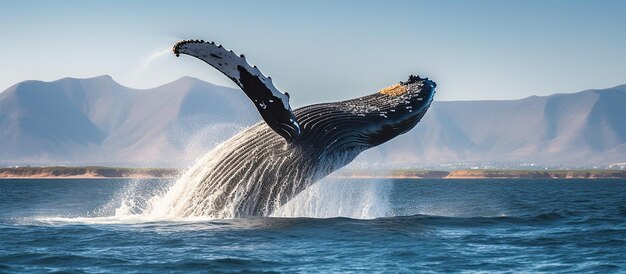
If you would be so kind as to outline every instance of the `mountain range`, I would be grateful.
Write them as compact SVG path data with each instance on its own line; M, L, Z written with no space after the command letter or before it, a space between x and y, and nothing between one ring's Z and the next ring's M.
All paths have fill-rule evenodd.
M108 76L84 79L66 78L51 82L27 81L19 83L0 93L0 165L97 165L120 166L187 166L219 144L241 130L262 120L253 105L241 91L208 83L194 78L186 77L156 88L141 90L124 87ZM626 161L626 84L612 88L540 97L534 96L518 100L486 101L439 101L435 100L423 120L412 130L379 147L365 153L355 161L355 166L391 166L414 167L453 164L506 163L575 166L593 166Z

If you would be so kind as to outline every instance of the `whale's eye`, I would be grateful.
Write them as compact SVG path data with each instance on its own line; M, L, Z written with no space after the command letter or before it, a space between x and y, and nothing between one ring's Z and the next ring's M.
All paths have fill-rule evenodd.
M395 85L390 86L379 90L378 93L390 96L398 96L403 94L407 91L405 87L404 86L399 84L395 84Z

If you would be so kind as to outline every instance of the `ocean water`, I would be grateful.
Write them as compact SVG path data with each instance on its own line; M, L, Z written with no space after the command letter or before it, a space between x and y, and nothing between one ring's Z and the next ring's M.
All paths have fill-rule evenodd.
M199 218L147 218L138 212L154 196L166 189L172 182L158 180L0 179L0 273L27 272L112 272L116 273L179 272L397 272L626 272L626 180L380 180L368 179L326 180L312 187L275 212L273 217L215 220Z

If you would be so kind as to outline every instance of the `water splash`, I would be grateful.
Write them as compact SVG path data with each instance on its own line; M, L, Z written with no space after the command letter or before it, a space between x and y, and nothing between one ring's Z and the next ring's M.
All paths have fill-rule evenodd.
M270 217L279 217L296 218L300 217L315 218L322 218L345 217L359 219L371 219L389 216L388 190L385 186L386 182L382 180L375 180L359 181L352 179L327 178L314 184L282 206L276 208ZM188 216L183 213L189 207L196 206L185 203L178 203L179 200L188 200L186 196L192 195L191 191L197 187L202 178L196 178L204 176L203 171L186 173L168 189L158 191L154 196L148 199L143 195L137 193L140 189L132 188L128 190L111 218L104 217L98 221L111 222L121 221L128 222L174 220L172 221L215 219L214 217L200 216ZM227 211L236 206L232 205L224 209ZM203 159L197 162L203 165Z
M270 155L260 161L246 161L247 166L231 161L233 153L240 153L240 143L251 136L256 136L255 132L244 131L229 140L219 145L198 161L175 181L162 187L152 188L131 183L127 189L118 196L116 207L109 205L104 207L102 212L108 212L90 220L91 221L108 223L113 222L164 221L169 220L228 219L251 216L296 217L306 217L325 218L330 217L373 218L385 216L387 208L380 181L364 181L331 179L327 178L315 184L316 181L327 174L329 169L334 170L352 160L354 156L350 151L332 157L318 158L315 165L310 165L299 157L309 157L296 149L290 149L277 157ZM259 155L260 151L245 151L243 155ZM274 151L286 148L277 147ZM245 212L258 212L249 215ZM238 174L232 171L243 172ZM294 166L292 162L299 164Z
M229 149L228 142L220 145L201 159L178 179L166 188L146 191L133 184L123 193L122 197L114 211L114 218L131 221L141 219L147 221L191 219L195 221L199 218L218 219L234 218L237 208L250 201L250 197L235 195L227 196L231 200L217 202L213 199L221 197L222 186L206 183L207 176L215 166L222 163L221 153ZM309 187L291 199L285 205L272 209L270 217L311 217L316 218L345 217L367 219L386 216L388 204L383 186L384 182L377 180L360 181L332 178L327 178ZM249 182L236 182L236 188L245 188ZM208 205L212 214L202 214ZM198 192L210 194L205 196L199 196ZM188 214L191 212L200 212L200 214ZM204 191L209 187L211 191Z
M165 48L157 50L147 55L142 61L140 65L140 69L141 71L145 71L150 65L158 59L167 56L171 54L171 48L167 47L169 48Z
M371 219L387 216L389 211L388 189L384 187L386 182L379 180L357 181L353 179L348 179L326 178L305 190L284 205L276 209L271 217L298 217L321 218L344 217L359 219Z
M151 52L143 57L131 70L129 76L130 84L136 86L142 86L142 82L145 80L146 76L150 71L154 63L162 59L171 55L171 47L161 48Z

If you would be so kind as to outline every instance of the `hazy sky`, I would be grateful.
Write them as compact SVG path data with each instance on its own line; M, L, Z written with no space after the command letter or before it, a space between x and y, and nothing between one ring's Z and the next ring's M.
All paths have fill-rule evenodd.
M155 87L186 75L224 85L231 85L227 79L199 60L187 56L175 57L169 49L179 39L196 39L213 40L238 53L244 53L250 62L272 77L279 89L290 92L293 106L354 97L367 94L416 74L429 77L438 83L438 100L511 99L562 92L573 92L591 88L604 88L626 83L626 1L306 1L18 1L0 0L0 34L2 74L0 78L0 90L27 79L50 81L69 76L81 78L108 74L122 84L137 88Z

